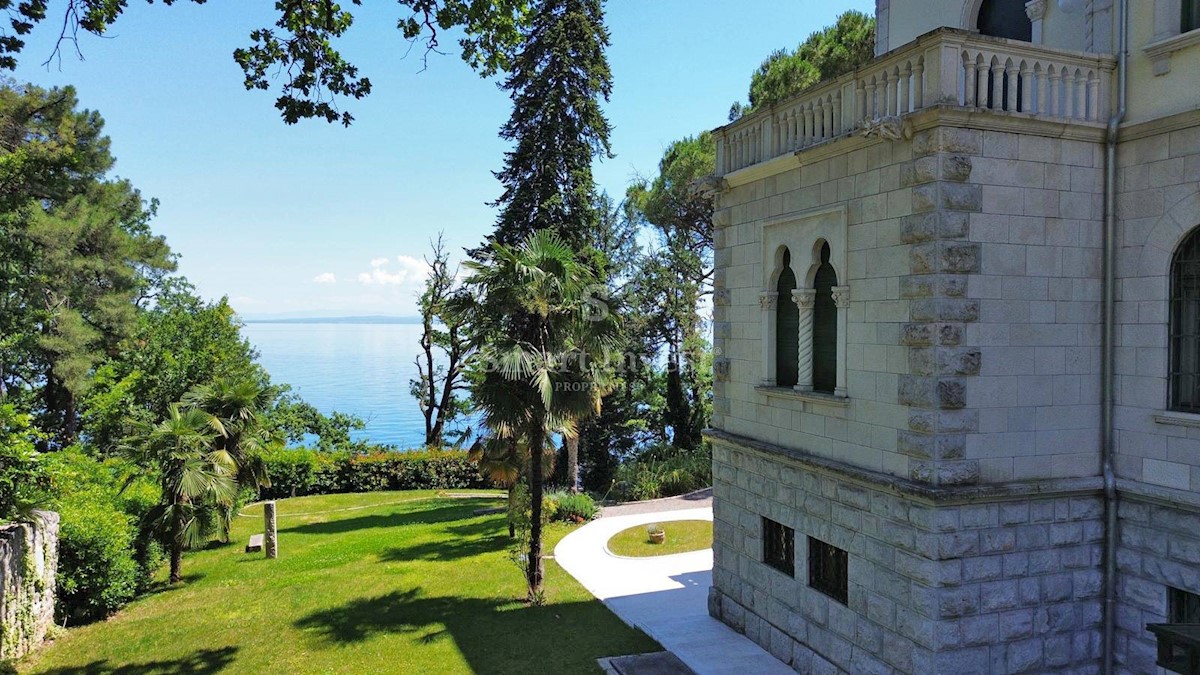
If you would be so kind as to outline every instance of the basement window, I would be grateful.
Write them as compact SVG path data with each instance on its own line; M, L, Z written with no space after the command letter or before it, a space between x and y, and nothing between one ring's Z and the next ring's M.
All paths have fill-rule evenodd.
M1170 623L1185 624L1200 624L1200 595L1175 588L1168 588L1168 619Z
M1174 588L1169 588L1167 613L1168 623L1147 625L1147 629L1155 635L1157 640L1157 665L1168 671L1179 673L1200 673L1200 595Z
M794 529L763 516L762 520L763 536L763 562L777 570L791 577L795 577L795 564L794 560L795 542L795 534Z
M848 604L848 552L809 536L808 540L809 586L843 604Z

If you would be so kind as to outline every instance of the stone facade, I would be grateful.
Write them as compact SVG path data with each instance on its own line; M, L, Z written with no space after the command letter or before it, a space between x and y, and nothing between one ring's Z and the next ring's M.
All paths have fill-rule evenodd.
M713 613L803 673L909 673L1024 672L1035 670L1095 672L1100 654L1099 610L1102 501L1089 483L1049 498L1018 490L935 492L922 485L862 472L854 476L800 454L782 457L768 449L727 444L715 437L714 468L716 473L714 586L710 601ZM807 586L806 539L801 532L849 551L849 601L847 606ZM762 563L761 515L794 528L797 533L796 575L792 578Z
M57 512L35 511L30 522L10 524L0 527L0 644L0 660L13 660L18 659L40 644L54 623L55 575L57 566L59 518Z
M882 35L877 63L751 119L717 130L720 189L715 212L714 332L716 352L713 429L716 536L710 611L801 672L1097 672L1102 658L1104 499L1102 472L1102 329L1105 157L1112 59L1027 47L1013 41L985 42L941 29L903 45L913 34ZM1168 593L1200 593L1200 415L1168 410L1170 263L1182 240L1200 226L1200 111L1184 111L1170 98L1156 116L1139 100L1137 120L1121 129L1118 156L1114 439L1118 497L1115 664L1119 673L1155 672L1155 641L1145 624L1168 621ZM837 357L846 387L832 395L775 384L773 295L783 248L789 250L803 308L811 305L807 252L828 244L845 310ZM1039 12L1040 27L1096 53L1112 49L1113 4L1088 2L1088 16L1066 16L1051 2ZM808 537L847 552L847 604L809 587ZM763 517L794 529L794 577L764 563ZM881 26L919 16L938 20L918 2L878 1ZM1060 57L1079 75L1064 93L1033 73ZM1135 37L1160 13L1134 14ZM979 11L979 2L965 2L963 17ZM1176 51L1171 58L1183 64L1196 55Z

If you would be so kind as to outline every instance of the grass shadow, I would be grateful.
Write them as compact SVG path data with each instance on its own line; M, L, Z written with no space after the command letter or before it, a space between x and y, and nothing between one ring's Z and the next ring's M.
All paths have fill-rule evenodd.
M440 531L448 537L413 545L388 548L379 555L382 562L401 562L415 560L437 561L457 560L495 552L506 549L513 540L508 537L503 518L491 517L485 519L443 527Z
M452 505L440 506L433 509L422 509L384 514L366 515L334 520L301 524L279 529L279 533L322 534L337 534L366 529L389 528L410 525L423 525L460 520L472 517L472 513L481 503L492 500L458 500Z
M165 675L169 674L190 675L202 675L219 672L231 665L238 650L238 647L228 646L221 648L200 650L180 659L153 661L112 666L107 660L95 661L80 667L61 668L45 671L48 675Z
M296 620L295 625L327 645L342 646L363 642L379 636L410 632L419 643L452 638L474 673L501 673L524 672L530 664L542 664L547 672L581 672L594 670L596 657L615 655L596 643L620 622L598 601L560 603L543 606L531 606L517 600L424 596L420 588L395 591L375 597L358 598L343 605L315 612ZM620 652L623 646L614 646L613 651Z
M173 584L166 580L156 581L150 584L146 589L139 597L146 597L180 589L203 579L207 576L203 573L193 572L183 574L181 582Z

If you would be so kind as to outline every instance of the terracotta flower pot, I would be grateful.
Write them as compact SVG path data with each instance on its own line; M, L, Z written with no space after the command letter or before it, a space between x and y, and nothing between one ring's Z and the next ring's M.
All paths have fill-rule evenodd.
M661 544L665 543L665 531L661 531L657 532L653 532L649 533L650 541L654 544Z

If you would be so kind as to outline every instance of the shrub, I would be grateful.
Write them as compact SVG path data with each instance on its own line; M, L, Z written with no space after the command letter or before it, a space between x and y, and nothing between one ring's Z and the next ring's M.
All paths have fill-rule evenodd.
M60 511L61 516L57 586L59 620L77 622L101 619L133 599L141 587L146 569L133 557L137 531L132 527L126 514L112 507L99 503L65 504Z
M266 454L264 458L271 485L261 490L259 496L266 499L315 494L388 490L447 489L492 488L492 482L481 476L476 465L470 461L466 451L420 450L407 452L382 450L368 454L324 453L303 449L279 449Z
M147 511L159 501L158 485L144 477L128 481L132 468L126 461L114 459L99 461L74 447L45 456L46 469L52 480L55 507L60 513L59 560L57 574L58 602L56 608L60 619L76 622L100 619L121 607L147 586L163 560L161 549L151 539L139 535L138 524Z
M620 501L639 501L679 495L712 486L712 468L711 449L706 446L700 450L688 451L666 446L655 446L641 453L638 457L619 466L613 495Z
M599 508L592 497L585 493L573 493L566 491L555 491L545 495L553 507L551 518L558 521L580 523L592 520L599 514Z
M32 429L30 416L19 413L11 404L0 405L0 519L7 520L18 517L28 508L41 505L48 498L49 482L48 477L40 460L41 456L35 449L36 432Z

